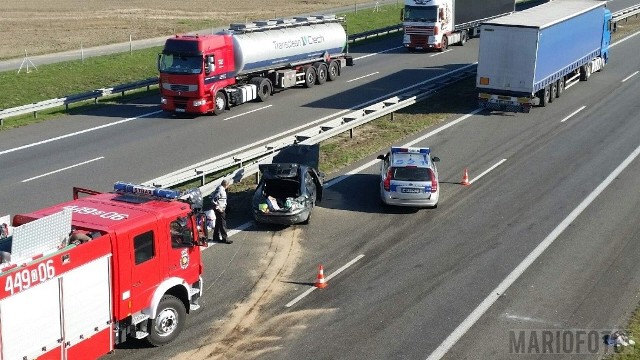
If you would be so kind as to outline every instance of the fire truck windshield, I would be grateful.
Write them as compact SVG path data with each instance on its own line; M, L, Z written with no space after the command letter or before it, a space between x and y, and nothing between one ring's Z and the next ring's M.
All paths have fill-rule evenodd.
M438 6L406 6L404 14L404 21L434 22L437 22Z
M172 54L163 53L160 58L159 65L159 69L161 73L184 74L198 74L202 72L203 62L202 58L197 56L187 56Z

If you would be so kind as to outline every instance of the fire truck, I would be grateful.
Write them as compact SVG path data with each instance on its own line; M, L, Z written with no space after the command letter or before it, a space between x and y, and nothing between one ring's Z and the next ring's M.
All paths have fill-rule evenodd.
M129 338L145 339L153 346L165 345L175 339L184 327L187 314L199 308L198 299L202 296L203 283L201 275L203 271L200 247L206 246L206 225L201 232L197 224L204 222L200 190L180 191L116 182L113 192L105 193L74 187L72 201L24 214L0 217L0 282L5 285L0 289L0 359L93 359L113 351L115 346Z

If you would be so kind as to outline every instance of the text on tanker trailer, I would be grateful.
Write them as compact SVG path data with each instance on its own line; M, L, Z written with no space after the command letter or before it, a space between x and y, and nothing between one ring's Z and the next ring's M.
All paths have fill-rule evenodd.
M265 101L275 90L301 85L308 88L329 81L335 80L343 67L353 65L353 59L343 52L347 40L346 33L341 23L342 19L332 14L300 18L273 20L243 24L231 24L230 29L214 35L177 36L166 41L163 51L158 58L161 104L163 110L172 112L202 114L211 112L218 114L231 107L253 100Z
M565 0L550 2L482 24L476 83L479 93L479 106L484 108L517 112L529 112L531 107L535 105L545 106L563 93L567 83L578 79L584 81L588 80L592 72L601 70L608 61L608 50L611 38L611 13L606 7L606 3L589 0Z
M198 308L198 300L202 294L202 266L200 246L206 246L206 230L201 235L197 225L207 219L197 209L202 208L202 196L198 190L182 193L174 190L149 187L117 182L112 193L101 193L91 190L74 188L74 200L27 214L15 215L11 223L9 216L0 217L4 230L0 236L1 261L0 266L0 280L6 285L0 292L0 359L94 359L108 353L129 337L144 338L154 346L164 345L176 338L184 326L186 314Z
M449 45L454 44L464 45L469 38L477 35L478 28L481 23L496 17L511 13L515 10L515 0L405 0L405 5L401 12L401 19L404 31L403 44L410 51L426 49L436 49L440 51L446 50Z

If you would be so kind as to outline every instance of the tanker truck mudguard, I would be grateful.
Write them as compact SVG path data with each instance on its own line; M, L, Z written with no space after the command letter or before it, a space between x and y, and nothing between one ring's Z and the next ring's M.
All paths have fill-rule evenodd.
M0 224L3 230L0 234L0 279L4 285L0 290L0 359L95 359L114 350L114 346L130 338L146 339L153 346L165 345L175 339L184 327L187 314L199 308L198 302L203 290L201 253L200 246L206 246L206 225L200 233L198 226L205 218L201 213L202 197L198 190L183 192L118 182L110 194L74 187L74 197L71 201L26 214L0 217Z
M573 81L588 81L593 72L600 71L608 61L611 36L611 13L606 7L606 2L587 0L551 1L550 2L485 23L481 27L481 33L476 82L479 106L486 109L516 112L529 112L532 106L546 106L562 95L564 91Z
M344 53L347 37L341 19L332 14L300 18L282 19L231 25L229 29L213 35L180 35L167 39L163 51L158 57L159 85L161 96L161 108L167 112L197 114L213 113L218 115L234 106L251 101L265 101L278 90L295 86L311 87L335 80L345 66L353 66L353 59Z
M468 39L478 35L481 23L489 20L515 11L515 0L405 0L405 4L401 12L401 19L404 33L403 46L410 51L421 50L429 50L446 51L449 45L457 44L464 45Z

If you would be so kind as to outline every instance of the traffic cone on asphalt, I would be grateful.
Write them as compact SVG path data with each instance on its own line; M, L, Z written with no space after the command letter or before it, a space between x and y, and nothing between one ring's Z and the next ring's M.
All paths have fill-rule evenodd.
M471 185L471 183L469 181L468 171L466 167L464 170L463 177L461 183L461 185L466 186Z
M319 265L319 268L316 281L314 285L315 287L320 288L324 288L329 284L325 282L325 280L323 270L323 265Z

